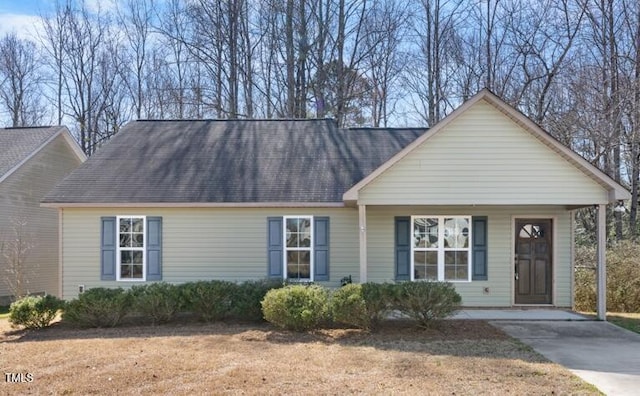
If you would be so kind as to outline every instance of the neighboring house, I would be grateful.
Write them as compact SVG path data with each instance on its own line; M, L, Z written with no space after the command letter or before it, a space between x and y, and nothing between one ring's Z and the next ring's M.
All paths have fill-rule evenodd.
M0 247L4 248L0 255L0 303L6 303L12 293L6 282L8 277L15 278L7 273L7 256L14 259L19 257L10 251L16 251L16 239L26 248L23 257L26 265L22 274L28 283L24 284L24 291L31 293L45 293L59 295L58 230L59 223L58 210L40 207L40 201L55 185L86 159L83 153L66 128L59 126L55 127L12 128L0 129Z
M355 282L442 280L453 282L467 307L508 307L516 305L545 305L568 308L572 305L573 211L581 207L606 204L629 198L629 192L489 91L483 90L431 129L338 129L331 120L136 121L129 124L105 146L55 188L44 200L44 206L59 208L62 233L63 298L75 298L83 288L125 286L160 280L176 283L206 279L244 280L274 277L339 286L341 278L351 275Z

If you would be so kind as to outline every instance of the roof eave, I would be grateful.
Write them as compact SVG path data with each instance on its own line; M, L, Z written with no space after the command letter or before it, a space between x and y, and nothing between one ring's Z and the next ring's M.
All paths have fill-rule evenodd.
M57 208L337 208L346 206L344 202L111 202L41 202L40 207Z

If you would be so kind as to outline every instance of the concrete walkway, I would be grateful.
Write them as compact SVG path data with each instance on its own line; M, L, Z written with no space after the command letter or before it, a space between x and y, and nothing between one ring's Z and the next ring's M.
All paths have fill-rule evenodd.
M640 391L640 335L618 327L607 322L587 321L583 319L579 321L555 320L546 320L490 321L491 324L501 329L511 336L534 348L538 352L550 360L566 367L575 374L593 385L606 394L611 395L638 395Z
M464 309L459 311L450 318L455 319L497 320L548 320L571 321L576 321L593 320L584 316L574 312L557 309L543 309L528 308L526 309Z

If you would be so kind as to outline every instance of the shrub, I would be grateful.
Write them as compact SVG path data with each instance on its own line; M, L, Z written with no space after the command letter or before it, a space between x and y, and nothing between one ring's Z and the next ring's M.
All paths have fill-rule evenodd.
M402 313L417 321L420 327L428 327L432 324L434 320L442 319L454 313L459 307L461 298L452 284L445 282L404 282L396 285L397 289L394 306Z
M178 286L163 282L146 285L132 287L131 291L133 298L133 306L136 311L151 320L153 324L169 322L182 307L184 305L181 290Z
M362 286L362 295L365 303L366 313L369 323L369 328L375 330L383 320L387 319L390 313L394 309L393 304L395 300L395 294L397 289L395 284L385 283L364 283Z
M49 326L55 317L58 311L64 304L61 300L54 296L48 295L44 296L29 296L21 298L10 305L9 314L9 321L13 324L23 326L28 329L43 328Z
M103 288L92 288L80 294L78 298L68 302L64 307L63 320L79 327L116 327L130 310L132 303L132 294L123 290L122 288L111 289Z
M624 240L609 248L606 255L607 265L607 310L613 312L640 312L640 245ZM596 255L596 249L592 247L579 246L576 250L575 271L575 290L574 309L581 311L595 311L597 290L596 285L597 260Z
M316 285L302 286L304 285L290 285L283 288L270 290L265 296L262 302L262 307L264 318L269 322L279 327L297 331L303 331L317 328L319 324L328 319L329 314L328 305L328 293L326 289Z
M361 284L355 284L351 283L345 285L333 293L330 300L330 307L333 320L338 323L365 329L369 329L371 325L371 321L367 313L366 304L363 296Z
M236 292L238 286L234 283L226 281L215 280L209 281L202 281L187 283L181 286L185 301L187 310L196 314L203 320L207 322L221 320L229 316L231 312L233 297Z
M623 241L608 249L607 254L607 310L617 312L640 312L640 245L627 241Z
M269 290L283 287L282 280L260 280L258 281L247 281L238 285L237 286L232 301L231 316L237 319L242 320L257 322L264 320L261 303L265 296Z

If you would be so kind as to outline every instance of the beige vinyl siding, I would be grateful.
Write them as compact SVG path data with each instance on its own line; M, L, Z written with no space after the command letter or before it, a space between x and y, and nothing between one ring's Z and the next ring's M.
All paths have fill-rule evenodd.
M330 216L330 281L321 283L336 287L342 277L350 275L357 281L359 272L358 255L358 230L357 210L350 208L323 209L305 208L131 208L122 209L65 208L63 212L64 250L63 298L68 299L77 297L79 284L87 288L102 287L128 287L141 282L100 281L100 217L105 216L131 215L161 216L163 220L163 281L174 283L212 279L235 281L262 279L267 278L267 218L273 216L296 215Z
M0 184L0 240L6 240L14 235L12 219L26 221L25 233L27 242L33 245L27 257L28 292L33 293L45 293L57 295L59 291L58 264L58 209L40 207L40 201L58 182L79 165L81 162L69 146L64 137L60 135L24 164ZM0 255L0 269L3 280L6 276L4 258ZM0 296L7 296L9 292L4 281L0 285Z
M586 205L609 202L606 190L562 157L485 101L479 101L438 133L430 138L376 178L360 191L358 200L359 204L376 205L422 205L508 205L531 204L566 205Z
M367 210L368 266L368 280L374 282L389 282L394 280L395 263L394 258L394 222L396 216L427 215L467 215L488 217L488 281L455 282L455 287L462 297L464 306L473 307L505 307L513 305L514 250L513 227L513 218L541 217L554 218L554 229L553 296L554 306L570 307L572 290L571 279L571 270L570 212L556 206L543 207L531 206L474 206L462 207L452 206L448 207L408 206L368 206ZM489 287L489 293L484 292L485 287Z

